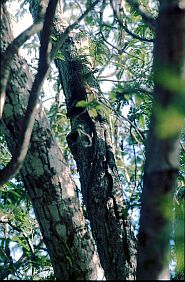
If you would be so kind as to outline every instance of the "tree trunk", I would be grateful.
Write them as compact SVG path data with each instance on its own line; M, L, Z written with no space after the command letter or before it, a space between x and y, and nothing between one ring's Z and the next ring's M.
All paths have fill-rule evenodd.
M45 115L41 107L40 108L35 123L29 150L21 172L22 179L31 199L36 216L39 223L43 238L50 256L56 278L66 280L93 280L102 279L103 275L95 245L84 218L77 195L76 187L70 176L69 169L66 164L62 153L53 137ZM12 153L16 150L16 142L22 122L24 122L24 114L28 99L29 92L33 81L33 79L26 63L20 56L16 56L12 65L5 107L1 124L2 133L4 133L9 148ZM1 47L3 52L8 45L13 39L7 10L4 4L1 4L1 26L2 30Z
M71 132L67 137L68 144L76 162L80 177L81 187L84 202L86 206L88 217L90 221L93 234L96 242L101 263L104 269L107 280L125 280L134 278L135 266L134 239L131 233L129 221L127 221L126 207L123 200L121 183L115 163L111 142L110 143L109 128L105 118L99 115L93 120L90 116L87 109L76 107L76 103L80 100L86 100L91 95L101 95L100 90L95 84L91 91L94 79L90 74L90 70L88 70L90 76L87 90L84 79L80 70L87 68L76 58L77 62L68 58L66 61L57 61L57 65L59 69L68 108L68 113L71 123ZM93 93L94 90L98 92Z
M179 147L179 137L183 122L184 110L184 88L183 84L185 65L185 6L182 1L172 1L162 0L159 15L157 21L156 34L156 38L154 50L154 76L155 82L153 111L148 141L144 179L144 188L142 198L138 250L138 254L137 279L144 280L148 280L169 279L168 269L169 257L168 251L169 247L169 242L172 226L172 218L173 196L176 185L176 179L178 171ZM174 120L177 122L173 125Z

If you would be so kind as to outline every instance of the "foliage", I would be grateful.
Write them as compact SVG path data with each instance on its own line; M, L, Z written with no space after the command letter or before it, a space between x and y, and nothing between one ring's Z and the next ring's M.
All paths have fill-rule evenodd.
M8 275L9 279L38 279L42 277L46 278L53 273L50 261L45 247L43 243L38 224L35 218L29 198L23 187L21 182L14 180L5 185L3 189L0 193L0 223L1 221L0 230L1 243L0 248L0 275L1 279L5 278L2 271L8 267L10 271ZM16 262L22 262L20 265Z

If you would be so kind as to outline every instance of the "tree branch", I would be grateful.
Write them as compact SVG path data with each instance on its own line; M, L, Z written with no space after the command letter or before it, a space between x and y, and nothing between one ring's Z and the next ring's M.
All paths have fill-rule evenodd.
M142 37L134 33L129 30L127 25L125 20L125 25L122 24L123 29L130 35L134 38L144 42L148 42L153 43L154 41L154 39L149 39L145 37Z
M40 50L38 71L33 84L30 95L27 108L19 138L18 146L15 152L7 166L3 168L0 172L0 185L3 185L5 183L18 172L22 165L27 153L34 123L38 108L37 106L37 102L45 77L50 66L51 58L51 45L50 41L51 27L55 13L56 8L58 1L54 1L50 0L47 9L44 22L43 30L41 36L41 45Z
M131 94L137 93L140 92L145 93L151 96L153 95L153 91L149 89L140 87L138 88L130 88L124 89L119 93L119 95L120 93L119 98L121 101L121 97L120 95Z
M0 120L2 117L3 111L6 95L6 91L11 67L13 60L19 49L28 39L36 33L40 32L42 30L43 26L44 16L46 12L46 8L45 5L41 5L43 6L40 6L40 12L37 20L28 28L24 31L12 41L12 43L8 46L6 50L1 56L1 73L0 94Z

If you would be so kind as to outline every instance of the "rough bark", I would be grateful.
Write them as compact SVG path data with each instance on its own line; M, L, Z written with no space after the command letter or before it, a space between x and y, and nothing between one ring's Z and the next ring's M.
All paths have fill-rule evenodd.
M169 109L173 109L176 113L182 111L181 104L184 100L184 96L180 87L184 77L185 63L185 8L184 1L170 1L162 0L156 29L156 38L154 50L154 74L155 82L153 111L148 141L144 179L144 187L142 196L140 226L138 244L138 254L137 279L144 280L148 280L169 279L168 267L169 259L169 242L172 225L172 218L173 196L176 185L176 179L178 171L179 149L179 137L181 128L177 127L170 135L168 130L172 125L170 124L160 133L159 128L164 121L161 117L161 113L168 115ZM177 79L178 83L178 87L171 83L172 79ZM165 74L167 80L160 78Z
M99 113L94 120L90 115L87 108L80 108L76 106L77 102L82 100L95 99L98 101L101 93L98 83L94 77L87 61L83 54L79 50L84 47L79 45L79 39L69 36L59 51L64 55L64 60L56 60L56 65L59 71L60 78L66 100L67 110L67 115L71 123L71 131L67 138L68 144L75 159L80 176L81 189L88 216L99 254L101 263L104 270L106 279L111 280L121 280L134 279L135 275L135 267L136 263L135 258L136 252L135 241L127 215L125 214L126 208L122 194L122 188L114 158L110 137L109 127L105 116ZM64 27L63 19L58 18L55 27L55 36L60 37ZM35 11L35 7L31 6L31 10L35 19L36 16Z
M70 175L70 173L60 149L53 137L45 115L41 107L40 108L35 123L29 150L21 172L22 179L31 199L36 216L39 223L43 238L48 250L54 270L57 279L71 280L91 280L102 279L103 273L101 268L93 239L85 221L78 199L75 185ZM9 148L12 153L16 150L16 141L22 122L24 122L24 114L28 99L29 93L33 80L28 68L27 63L20 56L16 56L12 65L11 71L11 75L7 92L7 96L3 116L1 123L1 133L4 133ZM2 52L12 40L12 36L9 17L5 5L1 4L1 26L2 30L1 47Z

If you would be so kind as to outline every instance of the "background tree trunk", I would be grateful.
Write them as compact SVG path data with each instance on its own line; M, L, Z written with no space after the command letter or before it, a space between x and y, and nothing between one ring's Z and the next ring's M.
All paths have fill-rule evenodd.
M85 221L82 210L80 206L75 185L70 175L69 169L66 164L62 153L53 137L44 112L40 105L40 109L36 119L30 146L21 174L25 187L28 192L33 205L33 208L40 226L44 241L51 259L55 274L57 279L71 280L91 280L102 279L103 275L95 245L90 232ZM24 122L24 114L28 99L29 92L33 81L33 79L26 63L20 56L16 56L12 65L10 81L7 92L7 97L1 124L1 129L5 136L9 149L13 153L16 149L16 142L22 122ZM3 52L13 39L7 10L5 6L1 4L1 24L2 30L1 47Z
M178 280L184 280L185 278L185 264L184 260L185 248L185 211L184 207L185 201L185 187L182 187L178 192L175 198L175 218L174 223L175 243L175 248L176 262L176 266L175 273L176 271L175 279Z
M153 112L149 134L145 168L144 183L144 188L142 197L140 227L139 233L137 279L144 280L148 280L169 279L168 269L169 257L168 248L169 250L169 241L172 228L172 217L173 197L175 189L179 163L179 137L183 122L184 107L182 110L181 104L184 99L184 91L181 87L183 84L185 72L185 7L182 1L170 1L162 0L159 15L157 20L156 37L154 52L154 74L155 82ZM178 118L178 122L173 126L169 121Z

